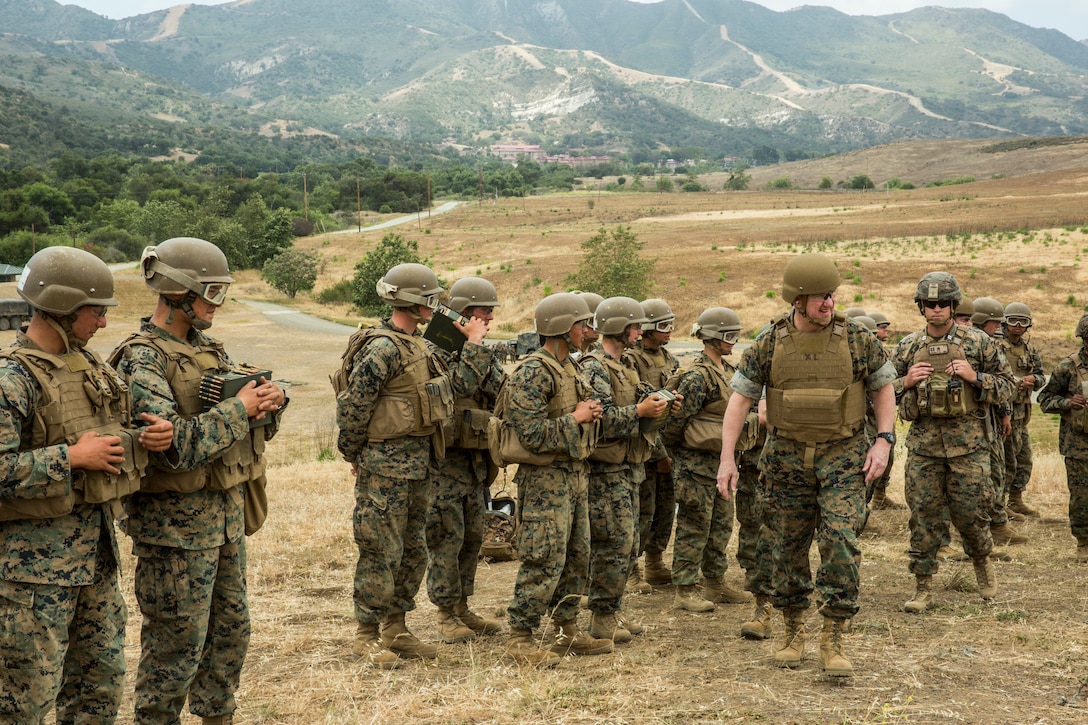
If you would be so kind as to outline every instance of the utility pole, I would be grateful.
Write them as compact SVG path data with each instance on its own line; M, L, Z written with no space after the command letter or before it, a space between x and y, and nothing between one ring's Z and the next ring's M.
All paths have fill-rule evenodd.
M304 219L308 222L308 192L306 175L307 174L303 173L304 191Z
M361 232L361 199L360 182L357 178L356 182L357 190L357 217L358 231Z

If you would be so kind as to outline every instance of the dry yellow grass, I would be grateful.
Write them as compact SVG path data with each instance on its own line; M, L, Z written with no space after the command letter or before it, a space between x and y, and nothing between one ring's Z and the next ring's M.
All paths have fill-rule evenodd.
M238 723L676 723L729 721L811 723L1085 723L1088 568L1072 563L1062 459L1055 453L1055 421L1037 413L1033 425L1038 460L1027 498L1045 515L1022 526L1032 541L998 564L999 597L989 606L976 599L969 565L949 564L938 575L937 607L920 617L900 611L914 584L907 570L907 512L878 512L863 544L861 612L846 647L858 674L844 683L821 678L812 654L796 672L772 667L773 642L750 643L736 637L747 607L722 606L708 615L671 610L671 589L629 599L628 607L650 630L611 656L566 661L555 671L537 672L510 667L501 660L502 636L467 645L441 645L438 661L387 672L368 670L349 653L353 630L351 587L356 555L351 533L352 482L345 462L318 460L335 446L333 399L327 380L342 351L344 338L326 334L301 335L234 301L217 318L215 331L235 358L268 366L293 386L284 428L269 449L271 514L266 527L249 541L249 585L255 632L239 695ZM548 284L557 291L579 258L578 244L601 225L630 224L658 262L657 289L677 310L683 330L706 305L734 307L752 331L783 307L765 293L778 289L784 258L814 243L863 280L844 284L839 303L882 310L902 334L920 325L910 301L918 276L935 267L954 271L970 294L1030 303L1049 365L1074 347L1069 334L1085 303L1083 173L1063 171L948 188L873 194L570 194L463 207L449 215L422 221L431 233L404 227L447 278L479 273L494 279L504 301L498 318L505 334L528 328L532 309ZM327 259L323 287L351 274L352 265L382 236L381 232L301 239ZM117 283L123 304L93 346L107 352L152 304L135 273L120 272ZM517 563L481 564L474 606L501 617L511 592ZM132 559L126 559L124 585L131 607L126 649L132 674L139 655L139 614L131 594ZM408 624L425 639L437 640L433 607L422 591ZM247 272L233 290L234 296L283 301ZM301 298L289 304L332 317L349 317ZM890 491L902 501L902 445ZM131 723L131 677L119 722ZM738 585L741 575L732 559L728 579ZM997 234L1022 227L1031 234ZM968 229L979 235L948 237Z

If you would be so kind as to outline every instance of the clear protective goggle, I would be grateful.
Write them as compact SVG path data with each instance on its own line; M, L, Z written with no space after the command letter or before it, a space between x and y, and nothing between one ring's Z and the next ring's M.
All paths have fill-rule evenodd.
M641 327L642 331L655 331L663 333L671 333L674 329L674 320L672 319L650 323L643 323Z
M209 304L217 306L222 305L225 301L230 283L218 282L209 282L203 284L203 290L199 295L203 300Z
M1011 326L1031 327L1031 322L1030 318L1024 317L1006 317L1006 323Z
M728 331L721 333L721 340L728 344L734 344L739 341L740 333L739 331Z

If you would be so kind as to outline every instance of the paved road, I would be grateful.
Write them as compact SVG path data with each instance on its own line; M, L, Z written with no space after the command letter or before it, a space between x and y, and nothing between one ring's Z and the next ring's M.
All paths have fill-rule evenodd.
M357 228L352 228L331 232L333 234L357 233L383 229L403 224L414 223L425 216L432 216L442 214L451 211L462 203L458 201L451 201L442 204L428 211L422 211L418 214L411 214L400 217L377 224L364 227L361 230Z

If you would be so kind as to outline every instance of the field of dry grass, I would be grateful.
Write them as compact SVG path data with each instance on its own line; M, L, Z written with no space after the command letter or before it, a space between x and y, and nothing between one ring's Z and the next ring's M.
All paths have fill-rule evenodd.
M938 605L921 617L900 611L914 587L907 569L907 512L878 512L863 545L861 612L846 647L857 674L841 683L823 678L812 654L795 672L772 665L773 641L752 644L736 636L748 607L722 605L710 615L674 611L671 588L629 599L628 607L650 630L610 656L566 660L555 670L535 673L502 662L503 636L486 638L471 645L441 645L438 661L385 672L367 669L349 652L353 632L351 584L356 554L351 535L352 483L346 462L326 459L335 448L334 409L328 377L343 350L344 338L330 334L302 335L234 300L217 317L215 331L235 358L269 367L293 386L285 428L269 449L271 514L266 527L249 540L249 586L255 632L239 695L238 723L678 723L727 721L779 723L1087 723L1088 568L1074 564L1065 511L1064 472L1052 418L1035 415L1037 464L1027 497L1044 515L1023 527L1031 542L1011 549L997 567L1000 595L988 606L976 596L970 565L947 564L938 575ZM1088 255L1085 168L1059 170L912 192L843 193L571 194L464 206L453 212L399 230L415 240L446 279L479 273L494 280L502 298L497 331L505 336L529 327L533 306L548 290L559 291L581 256L577 245L602 226L629 225L657 261L656 293L672 302L683 331L707 305L731 306L752 332L783 307L776 297L782 265L792 253L815 247L831 255L850 279L840 288L839 305L882 310L901 334L921 326L910 300L919 275L934 268L954 271L969 295L1027 302L1033 309L1048 367L1075 347L1070 333L1088 301L1080 257ZM382 237L378 231L299 240L325 257L321 288L351 275L353 264ZM134 272L117 273L121 304L93 346L107 352L153 303ZM475 608L500 618L511 593L517 563L481 564ZM238 299L267 299L333 318L356 321L347 310L279 298L252 274L244 273L231 293ZM126 651L132 674L139 655L139 615L131 593L132 560L123 578L131 609ZM422 591L408 624L424 639L437 640L434 609ZM890 491L901 502L903 446ZM732 559L727 577L737 586L742 576ZM131 723L131 691L119 722Z

